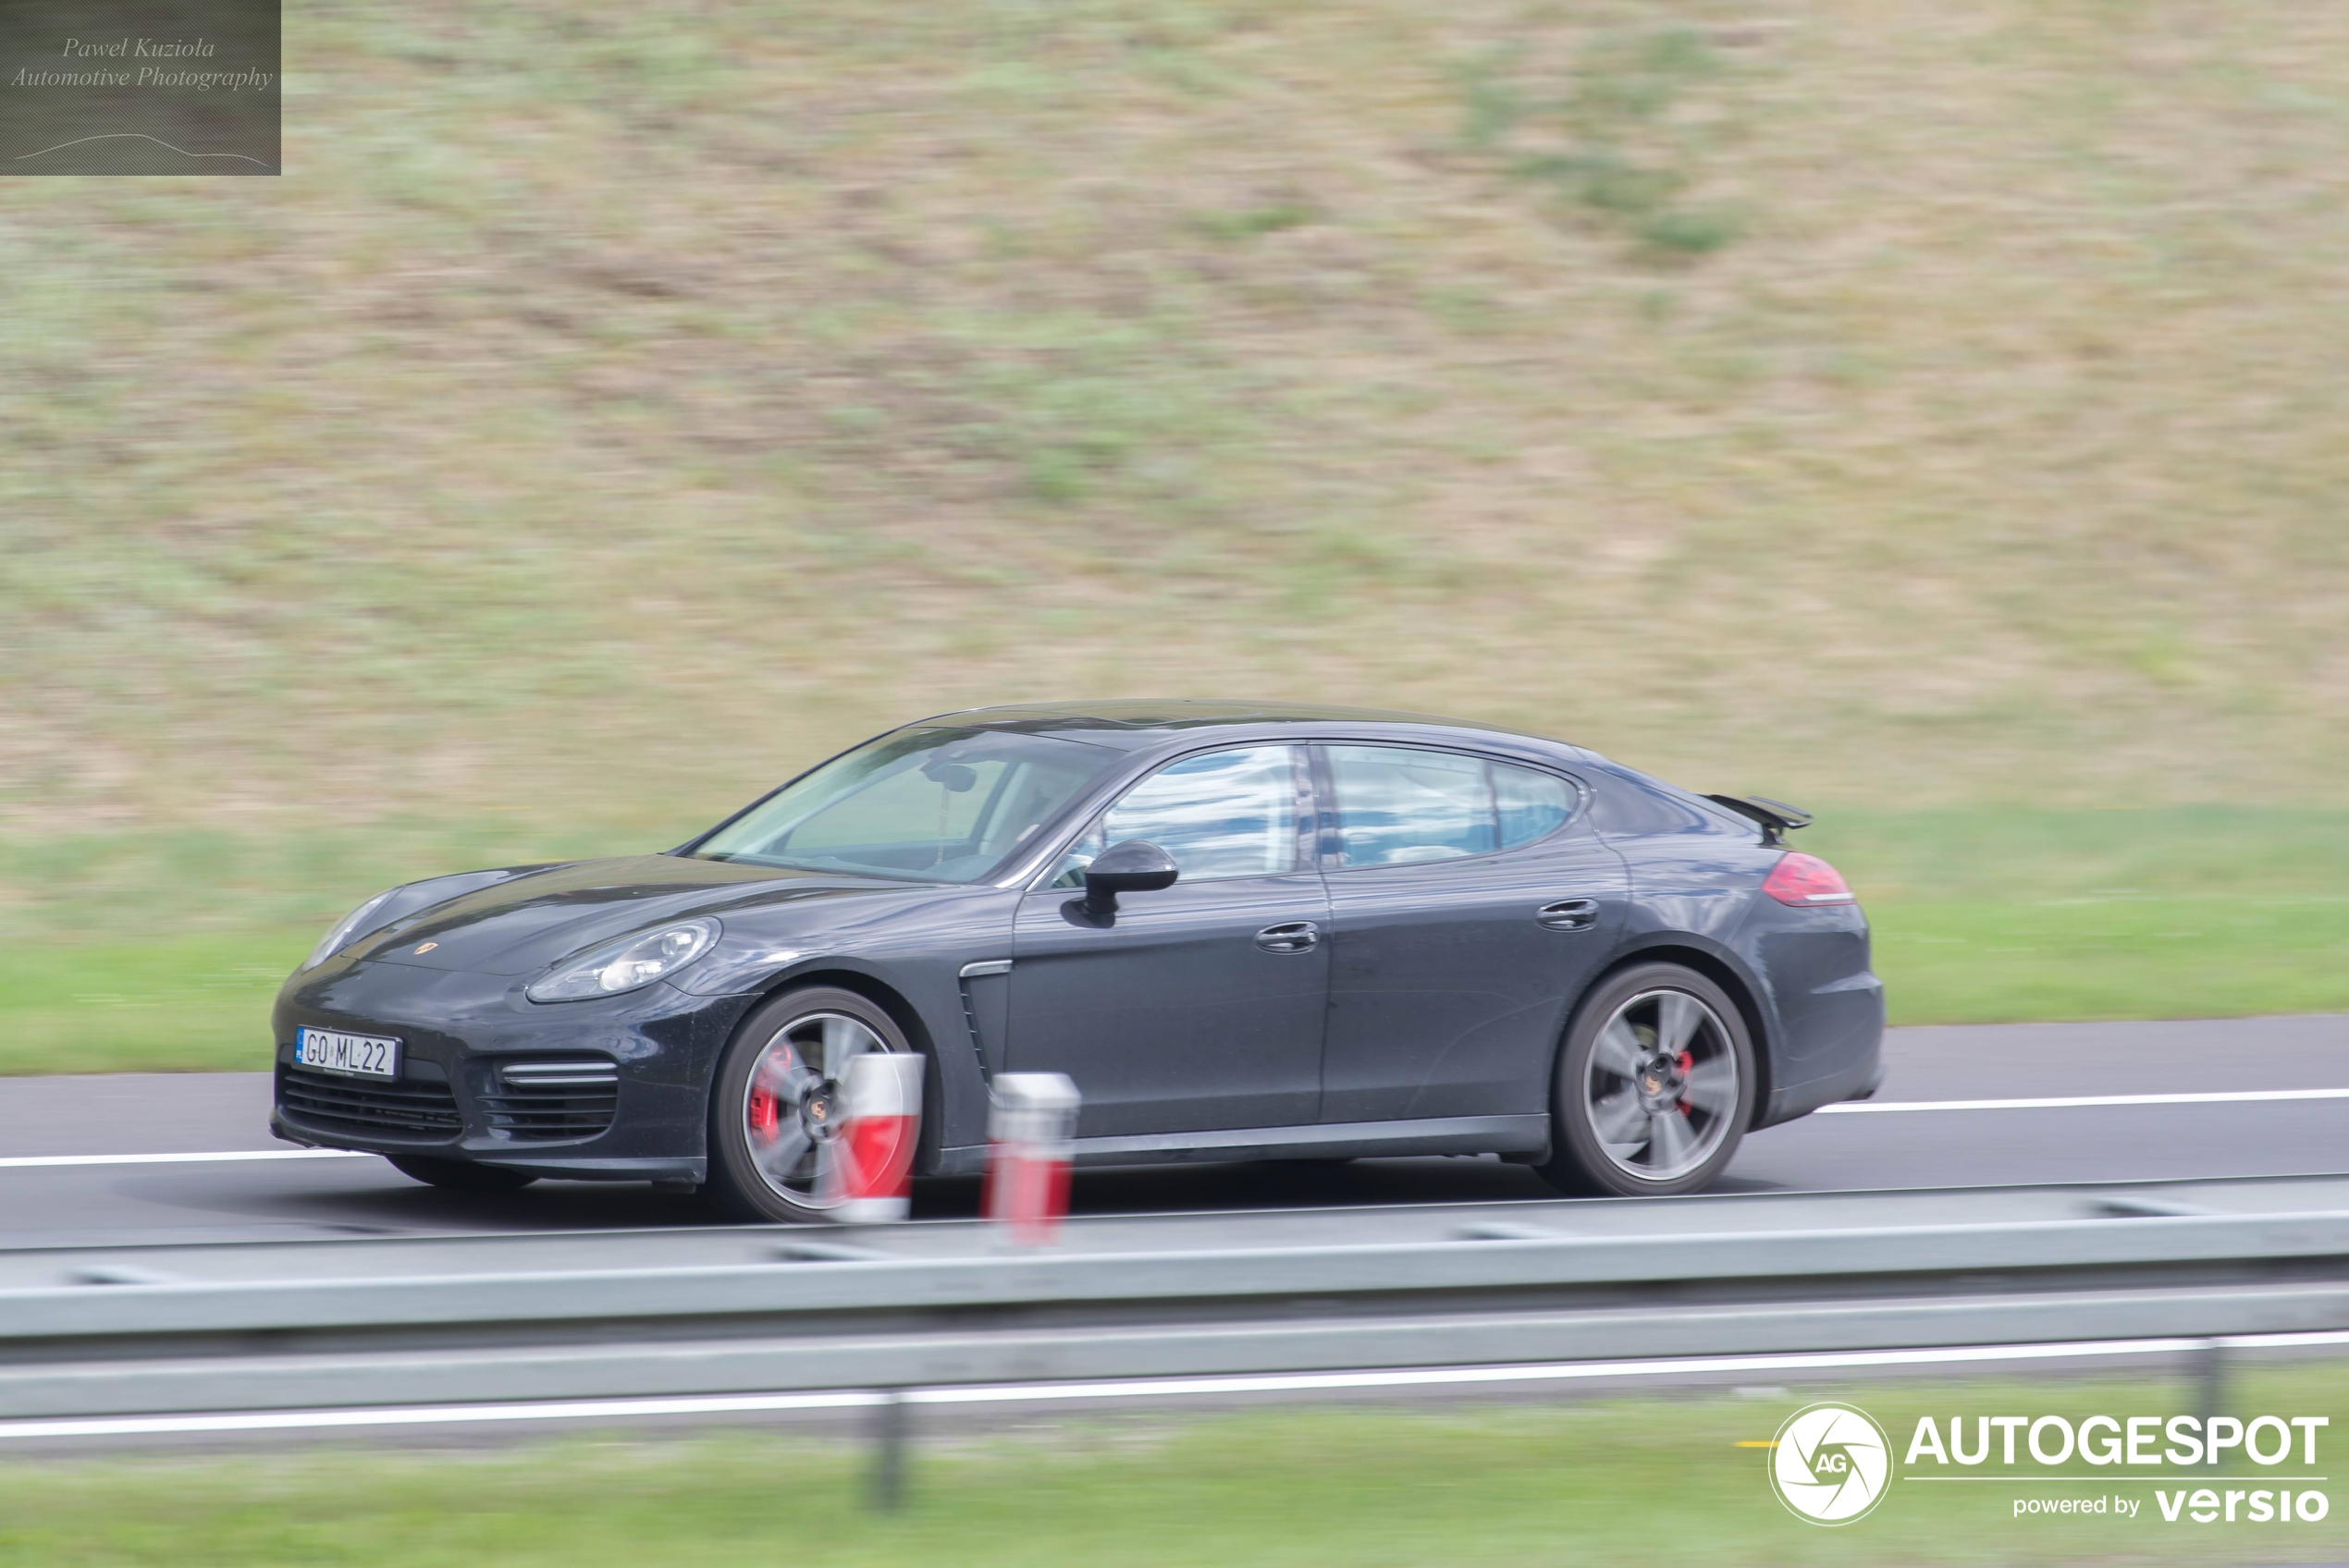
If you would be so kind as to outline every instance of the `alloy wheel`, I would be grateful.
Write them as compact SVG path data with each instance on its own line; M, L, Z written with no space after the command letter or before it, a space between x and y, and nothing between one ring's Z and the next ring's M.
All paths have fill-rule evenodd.
M1602 1152L1616 1168L1643 1182L1669 1182L1705 1164L1731 1133L1740 1094L1738 1057L1728 1030L1709 1004L1684 991L1662 988L1640 992L1619 1005L1596 1037L1582 1087L1583 1109Z
M753 1164L768 1186L791 1204L808 1209L834 1208L848 1196L845 1085L849 1062L857 1055L892 1048L867 1023L843 1013L820 1011L789 1021L768 1040L747 1076L741 1110L745 1142Z

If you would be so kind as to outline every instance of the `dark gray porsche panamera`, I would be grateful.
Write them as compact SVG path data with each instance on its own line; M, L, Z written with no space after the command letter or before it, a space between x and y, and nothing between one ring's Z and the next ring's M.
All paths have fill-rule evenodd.
M831 1200L839 1084L860 1052L917 1052L924 1061L918 1173L973 1174L983 1166L991 1076L1004 1072L1064 1072L1082 1090L1078 1164L1490 1152L1533 1167L1562 1190L1638 1194L1696 1191L1725 1169L1744 1133L1875 1090L1884 1011L1863 913L1833 868L1784 844L1804 815L1777 802L1690 793L1568 744L1468 723L1343 708L1139 702L970 710L913 723L821 764L688 843L659 854L437 876L382 893L335 926L277 998L275 1132L293 1143L381 1152L410 1175L448 1187L503 1188L544 1177L692 1183L740 1218L821 1219Z

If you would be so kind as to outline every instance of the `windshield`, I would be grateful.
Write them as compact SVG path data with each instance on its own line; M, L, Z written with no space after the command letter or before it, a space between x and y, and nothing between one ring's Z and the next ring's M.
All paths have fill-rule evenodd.
M695 858L953 883L974 882L1019 847L1118 754L1106 749L1049 737L994 730L932 729L892 735L835 759L786 787L695 847Z

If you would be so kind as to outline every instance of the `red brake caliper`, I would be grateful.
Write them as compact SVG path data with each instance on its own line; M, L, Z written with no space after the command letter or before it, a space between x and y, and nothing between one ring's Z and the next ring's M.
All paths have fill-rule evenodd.
M1683 1051L1677 1057L1676 1065L1684 1081L1692 1069L1693 1065L1692 1052ZM1691 1115L1691 1108L1683 1097L1678 1103L1678 1109L1684 1117Z
M748 1099L747 1119L750 1131L762 1137L771 1137L777 1131L780 1116L779 1097L772 1089L754 1084ZM794 1064L794 1057L788 1044L781 1046L776 1067L781 1071L789 1071Z

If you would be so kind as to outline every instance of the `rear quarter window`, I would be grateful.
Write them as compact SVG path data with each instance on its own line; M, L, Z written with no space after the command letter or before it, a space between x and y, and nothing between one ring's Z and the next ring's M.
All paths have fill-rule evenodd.
M1573 811L1575 791L1561 778L1528 768L1495 763L1491 766L1499 827L1500 848L1511 849L1533 842L1562 827Z

